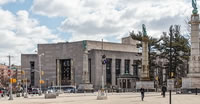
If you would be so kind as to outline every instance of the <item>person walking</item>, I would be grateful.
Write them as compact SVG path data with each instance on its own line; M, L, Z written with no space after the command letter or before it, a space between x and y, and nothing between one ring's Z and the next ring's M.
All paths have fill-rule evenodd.
M140 90L141 94L141 100L144 101L144 94L145 90L142 86Z
M165 93L167 89L166 90L166 86L162 86L162 93L163 97L165 97Z

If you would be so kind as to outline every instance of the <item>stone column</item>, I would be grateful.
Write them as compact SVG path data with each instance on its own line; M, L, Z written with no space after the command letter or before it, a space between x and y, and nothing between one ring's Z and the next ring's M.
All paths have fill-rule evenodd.
M57 64L56 62L57 65L57 69L56 67L57 71L57 86L60 86L61 84L61 72L60 65L60 61L61 60L57 59Z
M132 64L133 66L133 61L134 60L130 59L130 74L133 75L133 67Z
M121 59L121 68L120 73L122 76L125 72L124 63L125 65L124 60L125 59Z
M75 72L74 67L74 63L73 59L70 60L71 68L71 84L74 85L75 85L75 80L74 76Z
M88 52L86 49L83 54L83 75L82 76L83 80L82 78L83 82L81 83L89 83L89 76L88 72L89 74L88 67Z
M141 76L141 80L149 80L149 67L148 52L148 43L146 39L144 37L142 44L142 65Z
M112 85L115 86L116 85L115 81L116 83L116 73L115 66L116 62L115 59L112 59L112 71L111 69L112 76L111 74L112 78Z
M200 62L200 55L199 51L200 53L199 40L199 30L200 32L199 27L200 22L199 18L199 14L193 14L191 17L191 21L189 22L191 25L191 53L189 65L189 72L188 77L200 77L200 64L199 66Z

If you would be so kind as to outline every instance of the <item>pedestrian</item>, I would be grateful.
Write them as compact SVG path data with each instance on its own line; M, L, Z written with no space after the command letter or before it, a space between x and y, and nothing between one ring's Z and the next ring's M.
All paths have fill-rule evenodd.
M167 89L166 90L166 86L162 86L162 93L163 97L165 97L165 93Z
M144 94L145 90L142 86L140 90L141 94L141 99L143 102L144 98Z

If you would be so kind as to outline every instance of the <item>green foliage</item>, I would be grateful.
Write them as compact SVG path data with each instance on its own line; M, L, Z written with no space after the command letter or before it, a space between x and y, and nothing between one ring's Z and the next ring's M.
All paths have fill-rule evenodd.
M167 68L167 73L169 68L169 64L170 42L170 34L172 34L172 57L173 55L172 62L172 70L174 73L176 78L176 76L178 76L182 77L185 69L186 71L185 67L183 68L184 65L187 65L187 63L189 60L190 50L190 46L188 37L181 35L180 30L180 26L176 25L172 26L171 26L169 30L169 34L166 32L163 32L163 33L159 39L148 36L148 35L146 36L148 40L149 46L149 58L150 74L154 74L150 72L152 71L156 68L160 68L160 70L163 70L163 67ZM133 31L129 33L131 34L129 35L133 38L131 39L137 40L142 42L143 41L143 37L142 32L138 32L137 34ZM157 59L164 59L165 61L165 66L163 66L156 62ZM141 48L142 46L141 42L138 46ZM178 75L181 74L183 74L182 75ZM154 75L149 75L152 76Z

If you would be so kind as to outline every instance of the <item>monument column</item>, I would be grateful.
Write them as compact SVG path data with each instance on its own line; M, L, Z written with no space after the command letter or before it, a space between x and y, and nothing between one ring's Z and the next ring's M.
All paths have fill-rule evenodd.
M81 91L92 91L93 89L93 83L92 85L89 81L89 77L88 64L88 54L87 45L87 41L83 41L82 46L83 44L83 62L82 77L82 83L78 85L80 86L77 88Z
M140 81L137 81L136 84L136 89L140 89L142 87L146 89L154 89L154 81L150 81L149 74L149 61L148 57L149 59L148 54L148 38L145 25L143 23L142 27L143 31L142 48L142 67L140 71Z
M141 76L141 80L149 80L149 67L148 52L148 41L147 37L143 37L142 48L142 65Z
M199 30L200 32L199 27L200 22L199 18L199 14L192 14L191 19L191 21L189 22L191 25L191 53L189 65L189 72L188 77L200 77L200 67L199 65L200 59L199 55L200 56L199 50L200 52L199 41Z
M200 33L199 26L200 23L199 16L197 8L197 4L196 0L192 0L193 12L192 10L191 21L188 23L191 24L191 54L189 64L189 72L186 78L182 78L182 88L184 91L188 91L192 89L200 88L200 44L199 46L200 42L199 37Z

